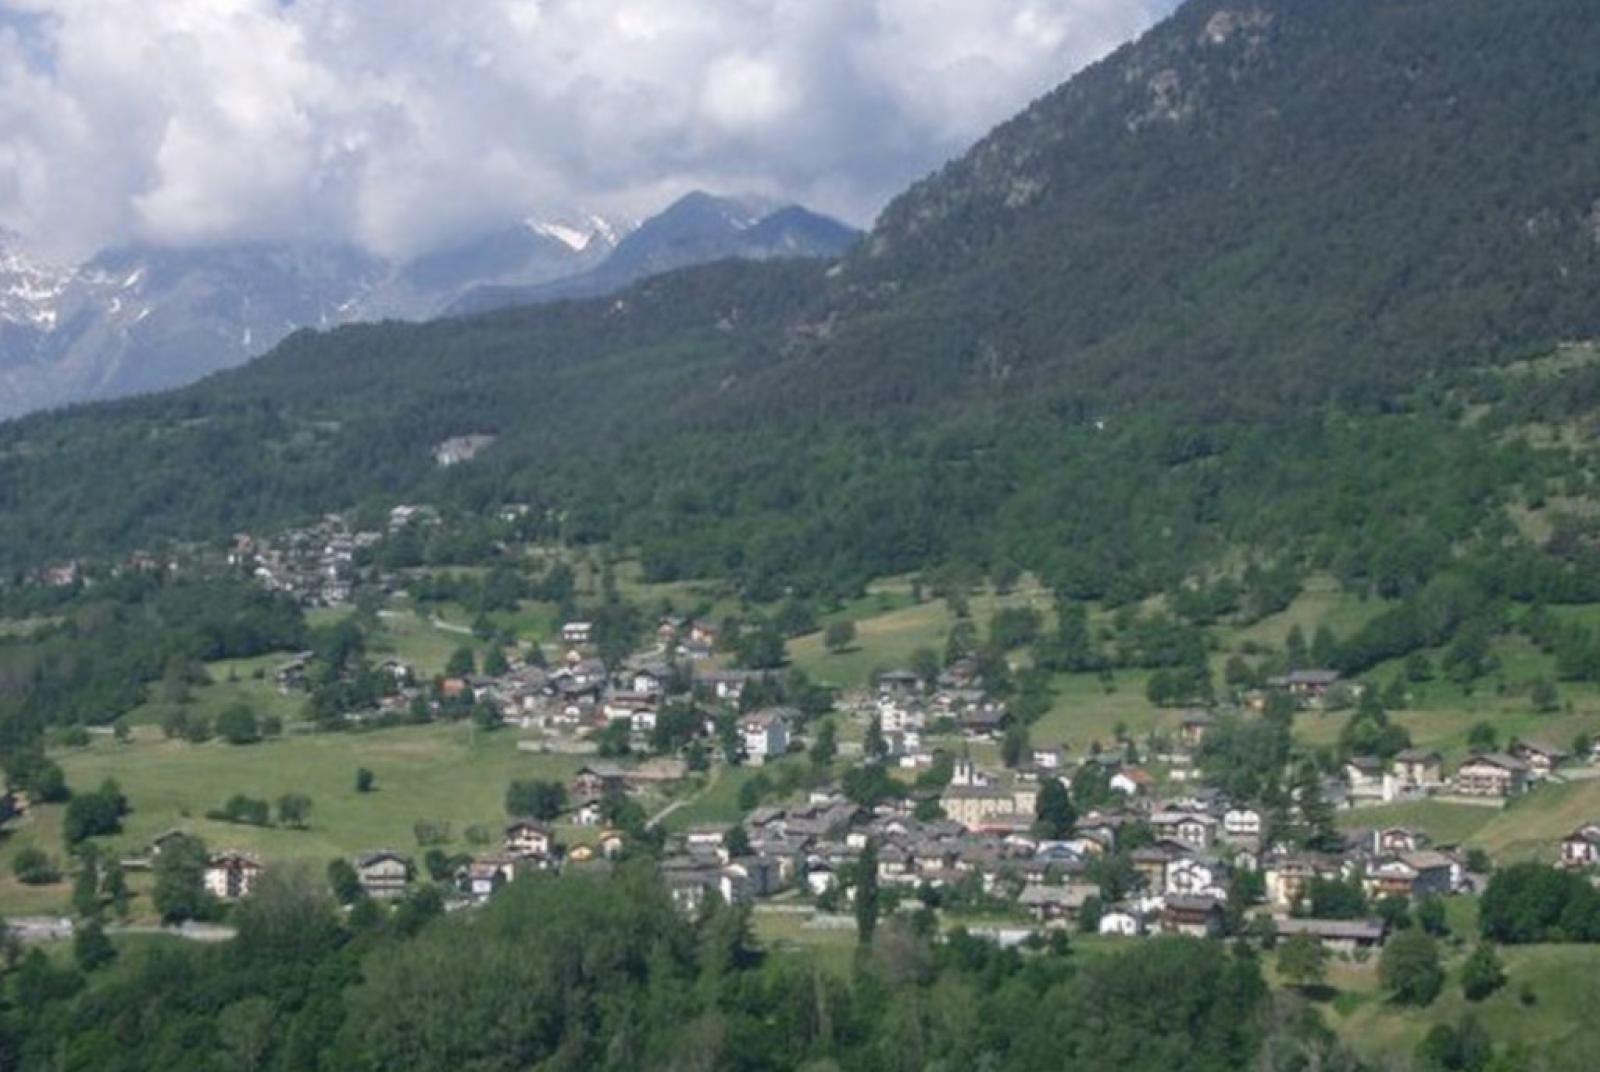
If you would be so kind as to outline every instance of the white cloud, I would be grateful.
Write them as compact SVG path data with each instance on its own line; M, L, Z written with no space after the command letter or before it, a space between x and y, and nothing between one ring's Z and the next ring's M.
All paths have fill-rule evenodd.
M1149 24L1172 0L433 0L0 0L0 223L65 256L130 239L175 244L290 236L347 239L386 254L410 253L515 215L579 207L641 215L692 187L786 195L865 223L891 194L1088 61Z

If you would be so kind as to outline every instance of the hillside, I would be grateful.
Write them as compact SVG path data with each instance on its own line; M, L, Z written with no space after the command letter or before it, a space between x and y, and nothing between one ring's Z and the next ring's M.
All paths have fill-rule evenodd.
M1195 0L1146 37L1081 75L899 200L841 272L808 262L710 267L654 278L621 297L409 327L389 325L296 335L265 360L180 393L16 422L0 431L0 559L18 567L65 554L121 550L169 538L207 538L361 502L421 498L474 510L501 500L547 505L565 518L563 536L638 546L654 579L730 572L751 590L849 588L865 578L955 560L981 568L1011 560L1087 596L1158 591L1243 550L1323 564L1353 583L1414 585L1474 540L1493 542L1532 473L1586 487L1589 456L1490 433L1459 410L1484 367L1600 332L1600 251L1593 220L1600 160L1592 67L1600 26L1580 0L1510 6L1488 0L1239 4ZM431 449L445 437L497 433L481 460L447 473L433 467Z

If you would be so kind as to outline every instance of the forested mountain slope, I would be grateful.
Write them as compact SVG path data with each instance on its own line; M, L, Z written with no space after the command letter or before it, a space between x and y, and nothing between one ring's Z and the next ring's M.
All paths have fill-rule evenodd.
M1416 582L1472 541L1501 540L1504 510L1536 474L1579 486L1594 476L1587 454L1547 454L1461 417L1475 367L1600 334L1600 191L1600 19L1589 0L1192 1L1161 27L1064 86L892 205L853 259L831 273L818 264L719 265L651 279L621 296L412 327L388 325L295 336L264 360L179 393L30 419L0 428L0 557L12 564L227 532L363 502L423 499L475 509L506 500L551 507L565 536L638 545L653 576L732 573L753 589L836 587L942 560L1022 563L1087 596L1160 589L1243 546L1263 557L1333 559L1357 582ZM500 436L478 462L442 472L430 452L445 437L481 432Z

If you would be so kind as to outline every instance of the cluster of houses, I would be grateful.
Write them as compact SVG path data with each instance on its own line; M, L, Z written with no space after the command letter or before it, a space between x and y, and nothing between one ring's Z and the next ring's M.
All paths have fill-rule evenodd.
M1423 833L1398 827L1352 833L1340 853L1298 851L1272 839L1264 812L1204 789L1160 801L1131 788L1117 805L1083 815L1063 838L1042 838L1033 832L1032 803L1038 787L1021 780L995 794L996 808L959 809L977 787L997 786L1001 778L962 761L944 794L945 818L918 819L909 801L862 809L832 790L817 791L801 806L759 808L744 819L741 836L722 828L693 829L660 867L678 905L692 912L713 892L728 901L748 901L792 889L820 898L850 894L850 880L872 844L879 886L916 894L925 887L1014 903L1043 925L1090 926L1101 933L1134 936L1160 932L1205 936L1223 932L1236 871L1258 872L1265 892L1264 913L1281 934L1313 932L1337 950L1381 944L1385 933L1381 920L1313 920L1303 916L1315 880L1359 881L1367 897L1447 895L1473 887L1462 854L1431 846ZM1125 853L1137 877L1114 899L1097 879L1096 862L1124 848L1135 830L1139 840Z
M458 904L483 903L506 884L527 875L557 870L567 862L579 864L617 858L626 843L622 833L603 829L593 843L563 850L549 826L530 820L515 820L505 826L500 850L474 856L455 867L452 878ZM356 855L349 861L365 896L388 903L404 896L417 880L417 863L408 855L389 848ZM203 878L205 890L220 901L236 902L250 896L267 868L256 854L227 848L210 854ZM147 859L129 862L149 867L162 850L164 841L178 835L171 831L156 840Z
M1404 750L1387 763L1376 757L1352 757L1344 766L1345 803L1350 806L1389 803L1434 796L1504 801L1521 795L1540 783L1559 776L1559 769L1574 759L1567 751L1536 742L1515 742L1507 752L1486 752L1469 755L1450 777L1445 775L1442 756L1437 752L1412 749Z
M936 733L957 734L970 741L997 740L1004 732L1007 716L1007 707L986 697L975 659L961 659L942 672L931 688L918 674L903 670L888 671L877 675L876 689L844 697L844 707L863 722L876 722L887 748L889 758L903 769L925 769L933 765L936 756L926 739Z
M248 570L267 591L286 593L306 607L338 606L350 601L354 584L357 551L374 547L384 538L380 532L353 531L342 515L330 514L312 526L290 529L270 539L259 539L248 534L236 534L227 557L228 566Z

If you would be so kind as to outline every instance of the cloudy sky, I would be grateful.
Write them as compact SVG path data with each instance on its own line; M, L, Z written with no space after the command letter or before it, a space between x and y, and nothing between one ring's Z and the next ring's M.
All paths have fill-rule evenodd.
M1080 67L1148 26L1176 0L0 0L0 223L59 260L128 240L183 245L242 239L339 238L387 255L414 254L508 219L578 210L639 217L692 188L788 196L865 225L891 195Z

